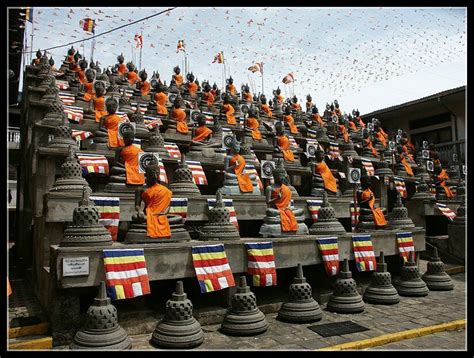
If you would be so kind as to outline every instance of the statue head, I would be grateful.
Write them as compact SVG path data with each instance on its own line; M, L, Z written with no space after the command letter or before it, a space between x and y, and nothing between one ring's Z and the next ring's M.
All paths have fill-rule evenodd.
M141 80L141 81L145 82L147 80L148 76L148 74L147 74L145 69L143 69L143 70L139 72L139 76Z
M227 80L227 84L233 84L233 79L231 75Z
M104 95L106 91L105 85L103 81L96 81L94 84L94 90L96 94L97 97L100 97Z
M145 170L145 178L146 184L149 188L155 184L160 184L160 171L159 164L154 156L149 162Z
M239 142L234 134L232 142L230 148L230 152L233 154L238 154L240 151L241 146L241 142Z
M282 122L279 121L275 123L275 130L277 135L279 136L284 134L284 127Z
M42 56L42 54L40 49L38 49L36 53L36 56L39 60Z
M230 104L231 100L230 102L230 97L226 94L224 94L223 99L223 103L226 104Z
M312 98L310 94L309 93L306 97L306 100L309 102L313 101L312 100Z
M324 160L324 156L325 154L323 150L322 152L322 150L318 148L315 152L315 160L318 162L320 162Z
M173 104L174 108L180 108L182 103L182 99L180 95L178 95L174 100Z
M179 75L181 71L179 66L175 66L173 69L174 73L177 75Z
M400 154L404 153L403 152L403 146L399 144L398 146L397 144L396 150L397 148L397 153Z
M335 108L339 109L339 104L337 100L334 100L334 102Z
M317 114L318 112L318 108L315 106L312 107L312 112L313 114Z
M285 115L290 115L291 113L291 109L289 105L287 105L286 107L285 105L284 111Z
M212 86L213 91L214 90L217 90L217 84L214 82Z
M128 62L126 65L126 66L129 71L130 72L134 71L135 67L133 63L134 62Z
M211 87L208 82L204 82L203 85L203 90L205 93L209 93L211 89Z
M273 171L273 175L275 183L280 184L284 184L288 185L289 183L289 178L283 164L283 160L279 159L276 164L276 166L274 170Z
M125 122L122 126L122 133L123 139L125 146L127 146L132 145L135 138L135 130L134 126L130 123L129 122Z
M206 125L206 119L204 115L200 113L197 117L197 122L199 126L203 126Z
M118 56L117 55L117 60L121 65L124 61L124 57L122 53Z
M295 105L298 101L297 97L295 94L292 99L293 103L295 103Z
M440 165L435 165L434 168L434 173L437 177L441 172L442 170L442 166Z
M51 57L50 57L48 62L51 67L55 64L55 63L54 59Z
M369 138L369 131L366 127L363 131L363 138L365 139Z
M112 97L111 97L106 100L106 108L108 113L111 114L115 114L117 110L118 106L118 101Z
M89 68L85 71L85 75L88 82L93 82L95 78L95 72L94 70Z
M88 65L87 61L83 59L79 61L79 65L82 70L85 71Z
M364 172L361 176L360 180L361 184L361 188L364 190L370 188L371 182L371 177L366 174L368 173Z
M70 50L69 48L67 53L69 56L73 56L75 53L76 52L73 46L71 46Z
M335 107L333 103L331 103L330 108L331 111L334 111Z
M192 73L188 73L186 77L189 82L193 82L195 79L195 77L193 73L191 72Z
M281 89L278 87L280 86L278 86L275 92L278 96L279 95L281 94Z
M248 112L248 116L252 118L257 118L257 114L258 115L256 107L255 107L252 105L251 105Z

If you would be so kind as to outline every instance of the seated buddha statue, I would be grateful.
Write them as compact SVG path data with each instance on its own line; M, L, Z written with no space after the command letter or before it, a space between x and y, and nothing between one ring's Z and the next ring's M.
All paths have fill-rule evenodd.
M358 128L360 129L364 129L366 128L366 124L365 123L362 119L360 115L360 113L358 109L354 110L353 111L353 116L355 117L355 121Z
M356 122L356 118L352 115L349 115L348 118L348 128L349 134L351 138L353 141L357 141L359 142L362 138L361 134L362 132Z
M405 153L404 153L402 145L398 145L397 147L397 151L395 159L396 159L396 167L397 175L415 176L414 175L413 171L407 160Z
M100 81L94 81L94 94L89 102L89 106L84 111L84 119L94 119L98 124L101 117L107 115L108 113L106 109L105 102L105 91L106 91L104 82Z
M265 96L265 95L262 94L260 97L260 106L261 114L271 119L273 118L273 115L269 105L267 104L267 100Z
M374 194L370 188L371 181L369 176L365 174L360 178L361 184L361 188L357 192L357 203L359 207L360 214L359 217L359 221L357 225L357 230L363 230L382 229L387 226L386 215L386 208L375 208L375 198Z
M36 53L36 57L31 61L31 65L34 66L39 66L41 64L41 60L42 54L40 50L38 49Z
M267 186L265 190L265 200L267 205L266 214L263 220L263 224L259 231L259 235L265 237L280 237L292 235L304 235L309 233L308 229L304 221L304 210L299 208L291 208L292 192L286 184L287 180L287 173L281 166L275 168L273 171L274 184Z
M180 91L184 81L183 75L181 73L179 66L177 66L173 68L173 70L172 81L179 91ZM174 87L172 92L171 88L171 82L170 84L170 92L175 93L174 89Z
M290 142L288 136L284 132L283 125L280 121L275 124L276 137L275 135L274 140L275 154L281 153L275 157L283 157L285 162L295 162L295 157L294 153L290 147Z
M306 97L306 113L311 113L312 111L312 109L314 105L312 101L312 98L310 94L309 93Z
M278 85L276 91L275 89L274 94L276 98L276 102L277 102L281 105L283 105L284 101L284 97L281 94L281 90Z
M197 100L197 92L199 87L197 83L195 81L195 77L193 73L188 73L186 77L187 81L184 88L184 95L183 95L185 99L193 101Z
M80 59L77 63L73 62L69 64L71 72L69 73L73 73L73 75L69 80L69 85L71 90L75 90L78 92L81 86L81 84L86 84L87 80L85 76L85 71L87 67L87 61ZM76 56L78 55L76 52Z
M246 84L244 85L242 85L242 100L243 102L248 104L250 106L253 100L253 96L251 92L250 91L250 87Z
M260 123L256 116L258 116L256 107L251 106L248 112L248 116L245 120L244 125L244 135L247 137L252 138L252 141L263 144L268 144L266 140L262 135L260 128Z
M120 77L121 76L125 75L128 71L127 67L124 63L124 58L123 53L116 57L118 62L115 66L115 68Z
M168 95L165 93L163 83L162 85L159 81L155 82L155 91L154 100L156 104L156 108L157 114L164 115L168 116L167 102L168 104Z
M291 108L293 111L300 112L301 110L301 106L298 101L298 99L296 95L294 95L292 99Z
M342 115L338 101L339 100L334 100L334 113L339 117L343 116Z
M228 94L223 97L223 104L221 108L221 113L224 113L226 118L227 124L235 126L237 122L237 121L234 114L235 110L231 102L231 96L230 98Z
M138 73L137 75L135 64L134 66L133 62L128 62L126 66L127 66L128 71L125 75L126 81L128 82L129 86L134 86L139 80Z
M209 143L212 138L213 131L206 126L206 119L204 115L200 114L197 117L197 122L198 126L192 129L192 144L190 145L198 145L205 144Z
M144 174L139 172L139 153L143 152L143 150L134 145L135 133L135 129L131 123L125 123L122 128L122 133L124 145L123 147L117 147L115 150L115 157L114 166L111 168L109 182L105 188L105 191L122 192L135 191L136 188L145 184L145 178Z
M388 146L388 141L387 143L388 138L388 134L385 133L378 122L375 122L374 125L374 136L373 134L374 141L373 143L375 148L378 150L385 150Z
M284 109L284 114L283 119L285 123L289 128L290 133L291 133L294 135L300 134L299 133L297 126L295 125L295 121L292 115L291 114L291 108L288 104Z
M85 72L86 79L87 81L86 83L81 85L80 87L80 91L77 93L76 97L76 101L90 102L91 100L94 96L94 89L95 71L91 69L87 69Z
M148 80L147 82L148 75L145 69L144 69L139 72L138 77L139 75L139 79L136 83L136 87L138 91L139 92L135 95L141 96L143 100L148 101L149 101L149 95L151 88L150 82Z
M206 109L210 112L214 112L215 109L214 104L215 98L213 92L211 91L211 87L209 83L204 81L203 86L203 90L201 100L201 106Z
M331 120L332 116L332 114L331 107L329 103L326 103L325 110L323 114L323 118L327 121Z
M64 73L68 70L69 70L69 64L75 62L74 56L75 56L76 51L72 45L71 48L68 49L67 54L59 70Z
M118 124L124 120L119 116L116 113L118 106L118 102L115 98L111 97L106 100L105 106L106 104L107 114L99 119L99 130L94 132L94 143L98 144L103 143L104 145L105 138L108 148L115 148L123 146L123 139L118 137Z
M400 141L400 143L402 146L403 152L408 163L413 164L415 164L412 147L408 145L408 139L405 132L405 135L402 134Z
M177 95L174 101L172 110L171 114L171 118L177 123L175 124L170 124L168 129L175 129L177 133L184 135L188 135L189 131L186 120L187 115L185 110L182 108L183 104L183 100L181 96Z
M226 93L231 97L236 97L237 95L237 90L234 84L233 83L233 79L231 75L226 81Z
M221 104L221 92L218 87L216 83L214 82L211 89L211 93L214 97L214 102L216 106Z
M338 184L336 179L327 165L324 160L324 152L318 148L313 159L312 157L310 162L312 175L312 185L311 196L319 197L323 198L323 193L326 192L330 195L336 196L338 193Z
M317 107L316 106L312 106L311 113L311 124L314 125L321 127L325 126L326 124L323 120L320 115Z
M436 189L436 199L439 200L453 199L454 195L451 190L447 185L446 181L450 179L450 178L445 169L443 169L441 165L434 165L434 181Z
M240 153L240 143L234 136L228 155L224 158L224 178L222 190L223 195L260 195L260 190L257 183L255 174L249 174L245 173L246 160Z
M338 122L337 126L338 134L338 138L342 140L344 143L348 143L350 140L350 136L348 130L348 120L342 116L340 117L338 117Z
M362 147L361 156L365 157L369 157L377 158L378 156L377 152L373 145L371 140L369 131L366 129L364 129L363 132Z

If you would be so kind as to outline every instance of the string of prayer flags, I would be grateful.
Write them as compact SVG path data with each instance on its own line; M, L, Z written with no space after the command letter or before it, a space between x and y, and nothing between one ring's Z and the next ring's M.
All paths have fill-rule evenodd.
M275 261L272 242L260 242L258 243L244 243L247 251L247 274L252 275L252 286L277 286L277 279Z

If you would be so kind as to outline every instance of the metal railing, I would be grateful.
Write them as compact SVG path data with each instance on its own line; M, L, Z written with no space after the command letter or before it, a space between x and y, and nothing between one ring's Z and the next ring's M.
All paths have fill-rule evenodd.
M447 142L445 143L435 144L435 147L439 155L439 159L444 167L453 165L454 163L453 158L453 154L456 153L458 157L458 163L466 163L465 158L465 140L458 140L460 141Z

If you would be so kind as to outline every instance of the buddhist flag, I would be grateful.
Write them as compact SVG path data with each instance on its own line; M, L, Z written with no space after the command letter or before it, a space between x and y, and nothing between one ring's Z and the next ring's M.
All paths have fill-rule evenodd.
M377 265L374 252L374 248L371 239L371 235L353 235L352 238L353 247L356 264L358 271L372 271L376 270Z
M178 53L180 51L186 52L184 44L184 40L178 40L176 53Z
M63 104L66 105L72 105L75 101L75 95L71 93L64 93L60 92L59 91L58 96Z
M247 251L247 274L252 275L253 286L276 286L277 284L276 268L272 242L261 242L257 243L244 243Z
M120 215L120 197L107 197L91 196L90 199L94 201L94 203L98 210L100 218L99 223L105 226L107 230L111 233L112 239L113 241L117 241L119 223Z
M307 200L307 203L308 209L313 220L313 222L317 222L319 210L322 204L322 200Z
M169 210L169 214L177 215L182 216L183 220L187 218L188 199L186 198L172 198L170 204Z
M363 167L366 171L368 176L374 176L375 172L372 162L369 159L361 158L361 162Z
M334 276L338 274L339 270L339 263L338 244L337 237L330 237L324 238L316 239L318 249L321 255L324 265L326 272L329 276Z
M205 293L223 289L229 287L235 286L235 282L228 261L223 244L215 244L217 245L198 246L192 247L192 257L197 279L201 289L201 293Z
M67 116L67 117L70 121L71 122L80 123L80 122L83 118L83 108L79 107L71 106L64 105L63 108L64 108L64 112Z
M90 18L85 18L81 20L80 20L79 24L84 31L89 32L93 34L95 33L95 20L94 20Z
M149 283L149 281L143 249L114 249L112 250L103 250L104 258L104 263L107 291L108 295L114 300L133 298L139 296L151 293Z
M343 161L343 159L340 153L339 144L336 142L330 142L329 147L328 157L332 160L338 159L341 161Z
M396 189L400 194L403 198L407 198L407 192L405 182L403 178L397 177L393 177L393 179L395 186Z
M211 62L214 63L224 63L224 58L223 51L219 51L221 52L218 52L216 56L215 56L213 61Z
M254 64L251 66L247 69L253 73L258 72L263 73L263 62L259 63L258 62Z
M109 165L107 159L104 155L86 154L78 154L77 156L80 164L83 170L83 175L94 173L100 173L108 175L109 173Z
M204 171L199 161L187 161L186 159L186 162L193 175L193 180L196 185L208 185L207 179L205 175Z
M56 80L56 87L57 85L58 89L62 90L66 90L69 88L69 84L68 81Z
M439 203L436 203L436 205L443 215L446 216L451 222L456 217L456 213L450 209L447 205Z
M136 44L136 48L142 48L143 44L143 36L140 34L135 34L134 40Z
M88 131L80 130L72 130L72 138L76 139L77 141L81 141L94 135L93 134L93 133Z
M414 244L412 234L411 232L401 232L403 233L398 233L396 234L397 238L398 247L400 255L403 259L406 262L409 258L410 252L415 252Z
M165 142L164 145L165 148L168 152L171 158L177 159L181 159L181 154L178 146L174 143Z
M283 83L285 84L289 84L293 82L294 82L294 76L292 72L288 73L282 80Z

